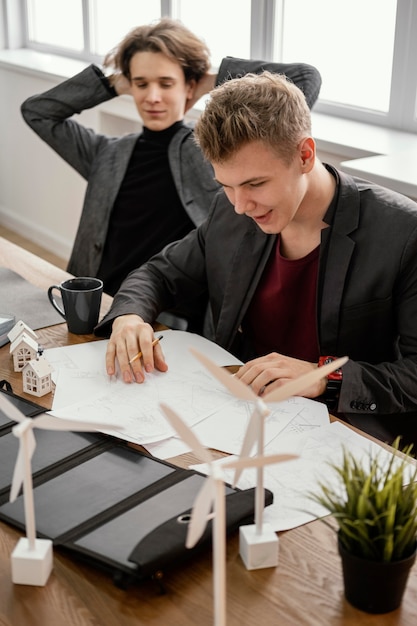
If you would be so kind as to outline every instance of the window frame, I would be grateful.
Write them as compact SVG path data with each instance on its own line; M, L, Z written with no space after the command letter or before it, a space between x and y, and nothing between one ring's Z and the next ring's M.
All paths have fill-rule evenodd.
M417 38L412 34L417 32L417 3L413 0L398 0L397 7L391 82L391 90L389 108L387 113L372 111L364 108L350 106L324 101L319 99L315 107L315 111L329 115L408 132L417 132L417 72L414 67L417 56Z
M378 112L358 107L348 106L326 101L319 99L315 106L315 112L383 127L417 133L417 72L414 67L417 56L417 37L413 36L417 31L417 2L413 0L398 0L397 5L396 23L389 111L385 113ZM0 44L4 41L4 47L9 48L23 47L46 53L99 64L103 58L89 52L90 39L89 20L89 0L82 0L82 6L84 22L84 49L78 52L58 47L29 42L28 33L27 4L26 0L2 0L1 8L4 18L4 32L0 34ZM285 3L292 0L252 0L251 15L251 58L279 61L282 57L280 47L282 33L274 34L273 30L275 21L274 17L285 11ZM161 15L171 15L175 17L177 0L160 0L161 8Z

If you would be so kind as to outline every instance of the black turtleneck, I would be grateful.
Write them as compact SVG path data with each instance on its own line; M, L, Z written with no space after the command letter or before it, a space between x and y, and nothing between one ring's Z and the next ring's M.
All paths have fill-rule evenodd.
M181 121L162 131L153 131L145 128L137 141L112 211L102 260L97 276L103 280L105 293L114 295L129 272L140 266L167 244L185 236L194 226L181 204L172 176L168 159L168 146L174 135L184 125Z

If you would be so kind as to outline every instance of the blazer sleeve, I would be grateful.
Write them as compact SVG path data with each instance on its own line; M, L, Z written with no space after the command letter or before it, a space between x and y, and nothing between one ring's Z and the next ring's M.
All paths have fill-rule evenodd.
M301 89L311 110L318 98L322 82L321 76L319 72L314 66L304 63L278 63L256 60L248 60L232 57L227 57L222 60L217 77L216 85L219 85L227 80L240 77L248 73L254 73L259 74L266 70L278 74L284 74L296 85Z
M115 97L115 92L108 84L98 67L91 65L83 71L53 88L41 94L30 97L21 105L21 112L24 119L36 134L86 179L89 178L94 158L104 143L109 141L108 137L98 134L75 121L73 116Z
M153 324L160 312L177 308L186 308L189 302L192 302L207 293L204 250L204 233L207 228L208 219L204 224L188 233L184 238L167 245L163 250L137 269L132 271L124 280L119 290L115 295L110 309L96 327L94 333L98 336L110 336L113 322L115 318L122 315L133 314L139 315L147 322Z

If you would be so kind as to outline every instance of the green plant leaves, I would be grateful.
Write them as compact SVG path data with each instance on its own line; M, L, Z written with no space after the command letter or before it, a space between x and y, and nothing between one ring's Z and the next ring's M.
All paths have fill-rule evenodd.
M323 506L337 521L339 528L339 538L346 550L362 558L387 562L404 558L410 555L416 547L417 529L417 466L408 484L404 486L409 461L416 461L410 456L411 446L402 450L402 456L398 455L399 438L393 444L394 452L387 465L386 458L379 454L371 455L364 461L360 462L344 448L342 465L329 465L336 472L339 482L338 489L326 483L319 483L319 492L310 494L311 499Z

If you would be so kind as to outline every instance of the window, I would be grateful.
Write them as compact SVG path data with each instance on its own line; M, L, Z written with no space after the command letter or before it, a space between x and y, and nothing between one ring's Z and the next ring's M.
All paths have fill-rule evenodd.
M251 0L211 0L207 2L192 0L180 0L176 5L176 10L173 16L179 19L200 37L205 40L211 52L212 65L218 67L222 58L226 55L244 58L251 58Z
M317 110L382 125L417 130L416 115L417 74L415 62L416 54L417 3L413 0L352 0L336 3L332 0L288 0L283 2L281 11L275 13L275 55L287 62L297 59L307 59L320 70L323 80L319 103Z
M26 19L27 23L26 38L26 45L35 49L43 50L52 46L56 52L74 57L97 61L103 57L135 24L148 23L160 16L160 0L148 0L142 3L135 0L117 0L117 3L100 0L59 0L26 0Z
M133 26L143 23L148 23L156 19L160 16L160 0L148 0L140 2L137 0L117 0L117 2L104 2L101 0L90 0L89 7L88 22L90 26L89 32L90 36L90 49L92 54L102 57L120 41Z
M323 85L315 111L410 131L417 132L417 73L415 61L417 57L417 1L411 0L312 0L211 0L207 2L192 0L120 0L116 2L107 0L23 0L22 20L24 46L97 62L134 26L167 15L180 19L197 34L205 39L212 53L212 63L215 68L224 55L270 59L287 62L305 61L315 65L322 73ZM11 6L15 7L14 0L5 0Z
M45 0L26 0L27 32L26 46L41 50L52 47L59 53L95 61L101 60L124 36L133 27L142 23L148 23L166 14L180 20L195 33L205 40L210 49L213 66L218 66L225 54L246 58L250 58L251 26L251 0L212 0L208 3L197 2L193 0L179 0L168 2L157 0L148 0L140 2L136 0L117 0L116 4L107 0ZM227 53L224 52L224 41L227 41Z
M390 93L395 31L395 19L397 0L350 0L346 3L339 2L336 12L334 0L316 0L310 3L303 0L294 0L286 3L283 18L283 33L282 58L288 62L296 58L308 58L312 64L320 69L323 80L321 99L345 105L361 107L385 113L389 110ZM338 18L332 23L330 17L336 13ZM377 29L375 22L377 16Z
M77 51L83 51L83 25L82 4L81 0L72 1L68 0L58 3L53 0L38 0L27 2L27 25L28 39L30 42L43 44L57 47L61 46L70 50Z

